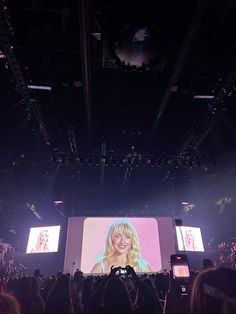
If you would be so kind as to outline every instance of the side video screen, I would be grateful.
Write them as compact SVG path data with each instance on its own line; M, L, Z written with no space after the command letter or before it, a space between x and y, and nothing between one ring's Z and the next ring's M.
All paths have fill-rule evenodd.
M201 229L197 227L177 226L176 229L177 241L178 245L178 249L181 251L204 252L203 239L202 241Z
M30 254L33 253L47 253L56 252L58 251L58 247L60 231L60 226L48 226L46 227L34 227L30 228L30 229L26 253Z

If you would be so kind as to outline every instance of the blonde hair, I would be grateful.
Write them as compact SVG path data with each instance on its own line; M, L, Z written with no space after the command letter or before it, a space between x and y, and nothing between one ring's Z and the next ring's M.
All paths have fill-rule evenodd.
M138 235L134 227L129 220L124 218L120 218L113 222L108 231L105 244L105 250L102 259L108 259L113 255L115 250L114 249L112 243L112 236L116 233L117 233L121 232L130 237L132 241L131 244L131 248L129 252L127 257L128 261L128 265L132 266L135 270L139 272L143 272L147 270L147 263L141 258L140 253L139 240Z
M39 234L36 246L36 249L39 249L40 248L42 244L41 243L41 237L44 232L47 236L47 241L43 244L43 248L45 252L48 251L48 239L49 235L48 234L48 230L46 229L42 230L41 230Z
M191 230L186 230L185 235L185 240L187 248L191 248L191 249L195 250L196 248L194 237L194 236ZM189 240L189 236L191 237Z
M20 314L20 307L18 302L15 297L4 293L5 294L0 294L0 313L18 314Z

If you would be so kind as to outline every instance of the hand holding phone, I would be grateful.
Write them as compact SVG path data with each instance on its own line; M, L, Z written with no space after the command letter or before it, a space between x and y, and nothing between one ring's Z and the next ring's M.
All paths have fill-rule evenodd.
M113 265L112 267L111 265L110 276L114 276L118 274L119 274L120 270L121 267L116 267Z
M176 255L171 255L171 268L172 280L171 284L175 287L177 293L183 296L184 295L188 295L189 293L190 272L189 267L188 259L186 255L182 254L174 254Z

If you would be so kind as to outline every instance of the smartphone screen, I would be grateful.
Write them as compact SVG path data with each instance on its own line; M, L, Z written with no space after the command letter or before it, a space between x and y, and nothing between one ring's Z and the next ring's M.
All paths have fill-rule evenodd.
M125 269L120 269L120 274L123 275L127 274L127 270Z
M173 265L172 268L173 277L178 278L186 278L190 277L190 275L189 268L187 264L181 264L177 265Z
M182 254L174 254L176 255L171 255L171 267L173 279L174 279L173 284L175 287L177 294L182 295L180 296L185 296L189 295L189 288L190 272L189 267L188 258L186 255Z

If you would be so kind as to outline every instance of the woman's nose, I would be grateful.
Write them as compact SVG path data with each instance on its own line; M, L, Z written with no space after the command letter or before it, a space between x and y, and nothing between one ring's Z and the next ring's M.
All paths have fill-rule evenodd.
M125 236L121 236L120 241L120 243L125 243Z

